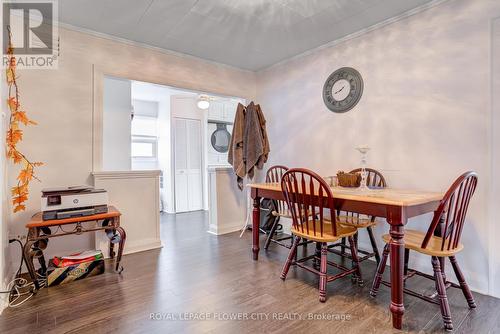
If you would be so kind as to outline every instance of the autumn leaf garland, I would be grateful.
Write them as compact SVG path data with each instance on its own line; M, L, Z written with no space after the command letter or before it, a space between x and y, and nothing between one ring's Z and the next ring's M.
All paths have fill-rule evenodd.
M11 189L13 212L15 213L26 209L25 202L27 201L29 193L29 183L34 179L38 179L35 175L35 168L41 166L42 162L32 162L22 153L18 150L17 145L23 138L23 131L20 126L36 125L36 123L28 118L26 112L21 109L19 98L19 91L17 83L16 68L16 62L11 41L11 34L9 29L9 45L7 50L8 64L6 71L6 79L8 87L8 98L7 102L10 112L10 118L9 125L6 136L7 156L14 164L19 164L23 166L17 177L17 185Z

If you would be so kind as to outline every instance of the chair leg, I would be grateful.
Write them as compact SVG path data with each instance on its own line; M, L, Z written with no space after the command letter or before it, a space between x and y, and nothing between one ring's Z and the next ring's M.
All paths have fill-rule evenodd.
M296 254L298 243L299 243L301 238L297 236L296 236L294 240L293 244L291 248L286 261L282 270L281 277L284 281L288 273L290 267Z
M368 229L367 230L372 248L375 255L375 258L378 265L380 262L380 255L376 241L375 236L374 238L373 230L371 226L370 226L366 228Z
M275 220L267 237L264 248L266 250L268 249L274 235L279 224L279 219L275 219Z
M357 270L356 269L356 274L357 282L359 286L363 286L364 282L362 276L361 270L360 268L360 264L357 252L357 247L353 237L348 237L351 249L351 253L353 265L353 267L355 266Z
M317 242L314 244L316 245L315 250L315 256L320 259L321 257L321 243ZM321 269L320 268L320 260L318 260L315 258L313 262L313 267L317 270Z
M441 271L443 278L443 280L446 284L447 279L445 271L445 258L443 257L438 257L438 259L440 262Z
M321 252L320 269L319 290L319 300L320 302L324 302L326 301L326 297L327 275L327 244L325 243L321 243Z
M382 277L383 274L385 270L386 264L390 249L390 245L391 244L387 243L384 248L381 260L378 266L377 270L370 292L371 297L376 297L377 294L381 283Z
M449 331L453 330L453 327L451 319L451 315L448 301L447 296L446 289L441 270L440 261L438 257L432 256L432 264L434 272L434 276L436 285L436 290L437 290L440 303L441 312L444 324L444 328Z
M306 239L301 240L303 241L303 245L302 246L303 252L306 252L307 250L308 244Z
M476 305L472 294L469 287L465 280L465 278L461 270L455 257L456 256L450 256L450 261L462 291L465 297L470 308L476 308Z
M345 253L346 238L345 237L341 239L341 256L343 257Z

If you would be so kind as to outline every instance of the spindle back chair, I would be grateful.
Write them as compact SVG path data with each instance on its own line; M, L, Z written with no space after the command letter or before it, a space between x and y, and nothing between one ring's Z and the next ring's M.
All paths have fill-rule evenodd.
M360 219L360 215L358 213L350 212L338 212L339 220L344 224L356 227L356 228L361 229L366 228L370 241L372 247L372 251L363 250L358 248L358 252L360 255L360 262L364 261L374 256L378 264L380 261L380 255L375 237L372 229L374 225L376 225L375 217L371 217L368 219ZM381 172L371 168L365 168L367 175L367 186L373 188L385 188L387 184L385 179ZM329 246L329 251L343 257L351 258L350 254L346 253L345 249L350 247L346 243L346 239L342 239L340 243L336 243ZM362 168L357 168L349 172L353 174L362 172ZM354 237L355 244L358 245L358 232ZM335 248L340 247L340 251Z
M432 237L436 235L435 232L439 224L443 224L440 231L442 242L441 240L440 251L452 251L458 249L468 208L471 198L474 193L477 186L477 174L474 172L467 172L460 176L453 184L442 199L438 208L435 212L430 226L421 245L424 250L428 247Z
M330 187L320 176L312 171L301 168L294 168L289 170L283 175L281 183L282 191L290 213L292 217L292 234L296 236L280 277L285 279L291 265L296 265L320 276L319 289L319 300L323 303L326 299L326 283L348 275L352 274L355 281L362 286L363 282L356 250L352 236L356 233L356 228L352 227L339 225L336 220L335 203ZM336 241L345 236L350 242L353 265L351 269L327 260L327 243ZM320 252L320 256L312 255L299 259L294 260L300 238L316 242ZM335 275L327 275L327 265L331 265L342 271ZM315 267L311 267L304 264L308 259L320 263L319 272Z
M464 249L460 242L466 216L471 199L477 186L478 179L476 172L466 172L456 180L445 194L434 214L432 221L426 233L412 230L406 230L404 239L405 251L413 250L423 254L430 255L434 272L433 276L414 270L405 268L404 281L412 276L417 275L435 280L437 293L432 296L427 296L404 287L404 292L432 303L440 305L445 330L452 330L453 326L447 296L446 289L452 287L461 289L470 308L476 308L474 299L456 259L454 255ZM381 283L390 286L388 282L382 281L382 277L390 250L391 235L387 234L382 237L386 245L373 282L370 294L375 298ZM459 284L447 281L444 271L444 261L447 257L449 259Z
M276 211L272 211L272 215L276 217L271 228L268 233L265 244L264 249L267 250L272 242L277 244L288 249L292 246L293 241L293 237L291 235L283 234L283 236L279 237L276 234L280 225L281 218L287 218L291 219L286 202L278 200L279 201L275 201L276 205ZM266 173L266 183L277 183L281 184L282 177L288 169L288 167L281 165L276 165L269 168ZM300 244L307 248L307 241L301 242ZM290 244L285 243L286 239L290 241Z
M374 169L370 168L365 168L365 170L367 174L366 183L368 187L379 187L384 188L388 185L387 184L383 175L378 171ZM349 172L352 174L355 173L360 173L362 172L362 168L357 168Z
M266 178L265 182L268 183L281 183L282 178L284 174L288 171L288 167L281 165L276 165L269 168L266 173ZM277 201L278 203L278 211L277 213L281 216L288 216L287 207L285 202L283 201Z
M335 221L335 212L332 192L327 183L318 175L310 170L300 168L296 168L284 174L281 183L282 189L292 220L292 228L306 234L315 236L319 233L318 237L323 237L325 221L325 213L331 212L331 220L328 222ZM331 232L335 238L337 235L336 224L333 224ZM315 227L319 227L318 232Z

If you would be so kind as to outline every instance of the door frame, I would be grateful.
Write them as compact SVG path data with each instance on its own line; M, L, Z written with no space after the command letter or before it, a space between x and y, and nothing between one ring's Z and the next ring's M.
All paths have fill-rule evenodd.
M489 267L488 280L488 294L496 297L500 297L500 284L498 281L500 277L500 246L497 241L497 237L500 232L500 227L497 226L497 221L500 211L498 204L500 200L500 177L498 171L500 168L500 97L495 94L495 90L499 89L500 85L500 77L496 77L495 72L499 72L498 76L500 76L500 60L497 60L499 55L497 52L500 48L500 34L500 17L490 20L490 46L491 50L490 55L490 117L491 125L489 130L490 144L490 149L489 153L490 157L490 177L488 196L489 197L487 214L489 240L488 241L488 263Z

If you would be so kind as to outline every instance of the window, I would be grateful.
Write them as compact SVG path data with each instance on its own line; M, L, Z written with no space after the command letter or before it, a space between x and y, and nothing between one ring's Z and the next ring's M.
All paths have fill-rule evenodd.
M131 150L131 154L132 158L157 160L158 130L157 118L137 115L133 118L131 126L132 137Z
M152 158L157 159L157 142L153 139L136 137L132 137L132 141L131 154L133 158Z

